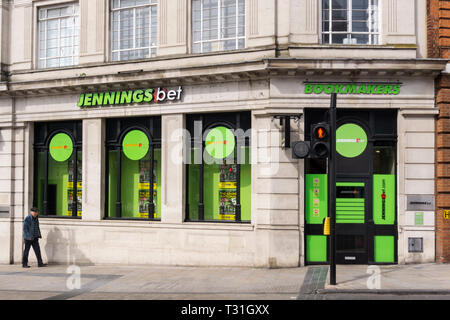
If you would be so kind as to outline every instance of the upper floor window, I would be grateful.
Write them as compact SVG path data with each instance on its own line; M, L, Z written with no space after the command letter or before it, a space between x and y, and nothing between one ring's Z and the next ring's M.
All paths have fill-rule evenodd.
M112 60L115 61L148 58L156 55L157 39L157 0L112 0L111 12L112 38L111 46L112 50Z
M245 0L193 0L192 5L193 35L193 53L199 53L217 51L241 49L245 47Z
M78 3L61 6L44 8L39 9L39 60L38 64L39 68L46 68L68 66L78 64L79 43L79 7Z
M379 44L379 30L380 28L378 0L322 0L322 43L327 44Z

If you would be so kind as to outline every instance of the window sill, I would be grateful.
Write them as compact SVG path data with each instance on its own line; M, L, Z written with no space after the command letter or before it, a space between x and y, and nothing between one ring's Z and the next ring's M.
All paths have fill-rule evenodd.
M309 49L313 48L318 49L373 49L377 50L388 49L390 50L401 49L417 50L417 46L413 44L409 45L382 44L323 44L319 43L317 44L300 44L297 46L289 46L289 49Z
M152 222L161 222L161 220L160 218L152 219L142 218L124 217L106 217L102 220L120 221L135 221Z
M37 217L47 219L61 219L76 220L80 220L83 218L80 216L66 216L48 215L40 215Z
M254 225L248 222L244 223L201 222L193 221L178 223L170 223L158 221L154 224L152 220L120 219L84 220L78 219L64 219L56 218L54 219L49 218L41 220L41 224L47 226L57 225L62 226L93 227L110 228L108 227L133 228L163 229L184 230L197 230L206 231L210 230L247 231L254 231ZM79 220L81 221L74 222L74 220Z

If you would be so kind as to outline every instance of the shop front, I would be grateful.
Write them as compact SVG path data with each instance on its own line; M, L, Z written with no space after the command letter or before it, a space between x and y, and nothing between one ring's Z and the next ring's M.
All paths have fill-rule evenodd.
M339 109L337 117L336 148L337 154L336 181L336 258L337 263L345 264L349 263L364 264L398 263L397 196L397 110L353 110ZM307 159L305 166L305 215L306 229L305 236L306 262L310 264L327 262L329 258L328 252L329 238L323 235L322 221L327 215L327 174L326 159ZM305 113L305 126L309 127L312 123L320 122L325 110L307 109Z
M48 93L23 89L14 99L14 126L10 135L23 137L23 141L14 142L17 158L23 162L23 176L16 179L18 204L14 210L12 243L8 244L13 261L21 260L21 220L32 205L40 207L43 255L47 261L58 263L99 263L284 267L329 263L329 239L323 235L323 221L328 212L326 159L294 159L286 141L309 140L311 124L324 121L332 92L337 92L337 263L378 264L434 261L434 207L409 206L418 197L434 198L434 118L437 112L434 102L434 75L442 65L432 62L412 66L405 75L404 64L390 61L368 63L357 60L350 66L323 65L323 61L295 59L266 59L259 62L233 65L233 73L228 65L217 67L216 74L201 77L192 70L183 70L173 78L161 79L159 74L149 71L110 83L49 88Z

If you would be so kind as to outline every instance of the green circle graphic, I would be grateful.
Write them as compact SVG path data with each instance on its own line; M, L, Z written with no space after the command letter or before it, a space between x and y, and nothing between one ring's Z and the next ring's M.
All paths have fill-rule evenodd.
M126 157L132 160L139 160L143 158L147 154L149 147L149 140L147 136L143 131L139 130L132 130L126 134L124 138L122 143L123 151Z
M223 126L219 126L212 129L207 135L205 142L205 148L209 155L210 155L214 158L218 159L222 159L227 157L234 151L235 145L235 138L233 132L229 129Z
M50 154L53 159L59 162L63 162L67 160L71 157L73 150L73 142L71 138L68 134L62 133L58 133L51 139L49 147Z
M353 158L358 156L362 154L365 150L367 146L367 135L363 128L353 123L347 123L339 127L336 132L336 151L342 156L348 158Z

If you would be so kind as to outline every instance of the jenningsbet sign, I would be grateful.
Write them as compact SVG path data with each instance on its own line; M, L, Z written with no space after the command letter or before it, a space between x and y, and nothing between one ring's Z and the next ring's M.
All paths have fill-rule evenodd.
M90 107L115 105L149 103L161 103L167 101L181 100L182 88L180 85L177 90L170 90L161 87L155 88L120 91L92 93L82 93L78 102L78 107L83 108Z
M333 93L342 94L352 94L379 95L396 95L400 94L401 84L395 83L359 83L361 84L353 83L332 83L320 82L314 83L310 82L305 84L304 91L305 94L329 94Z

